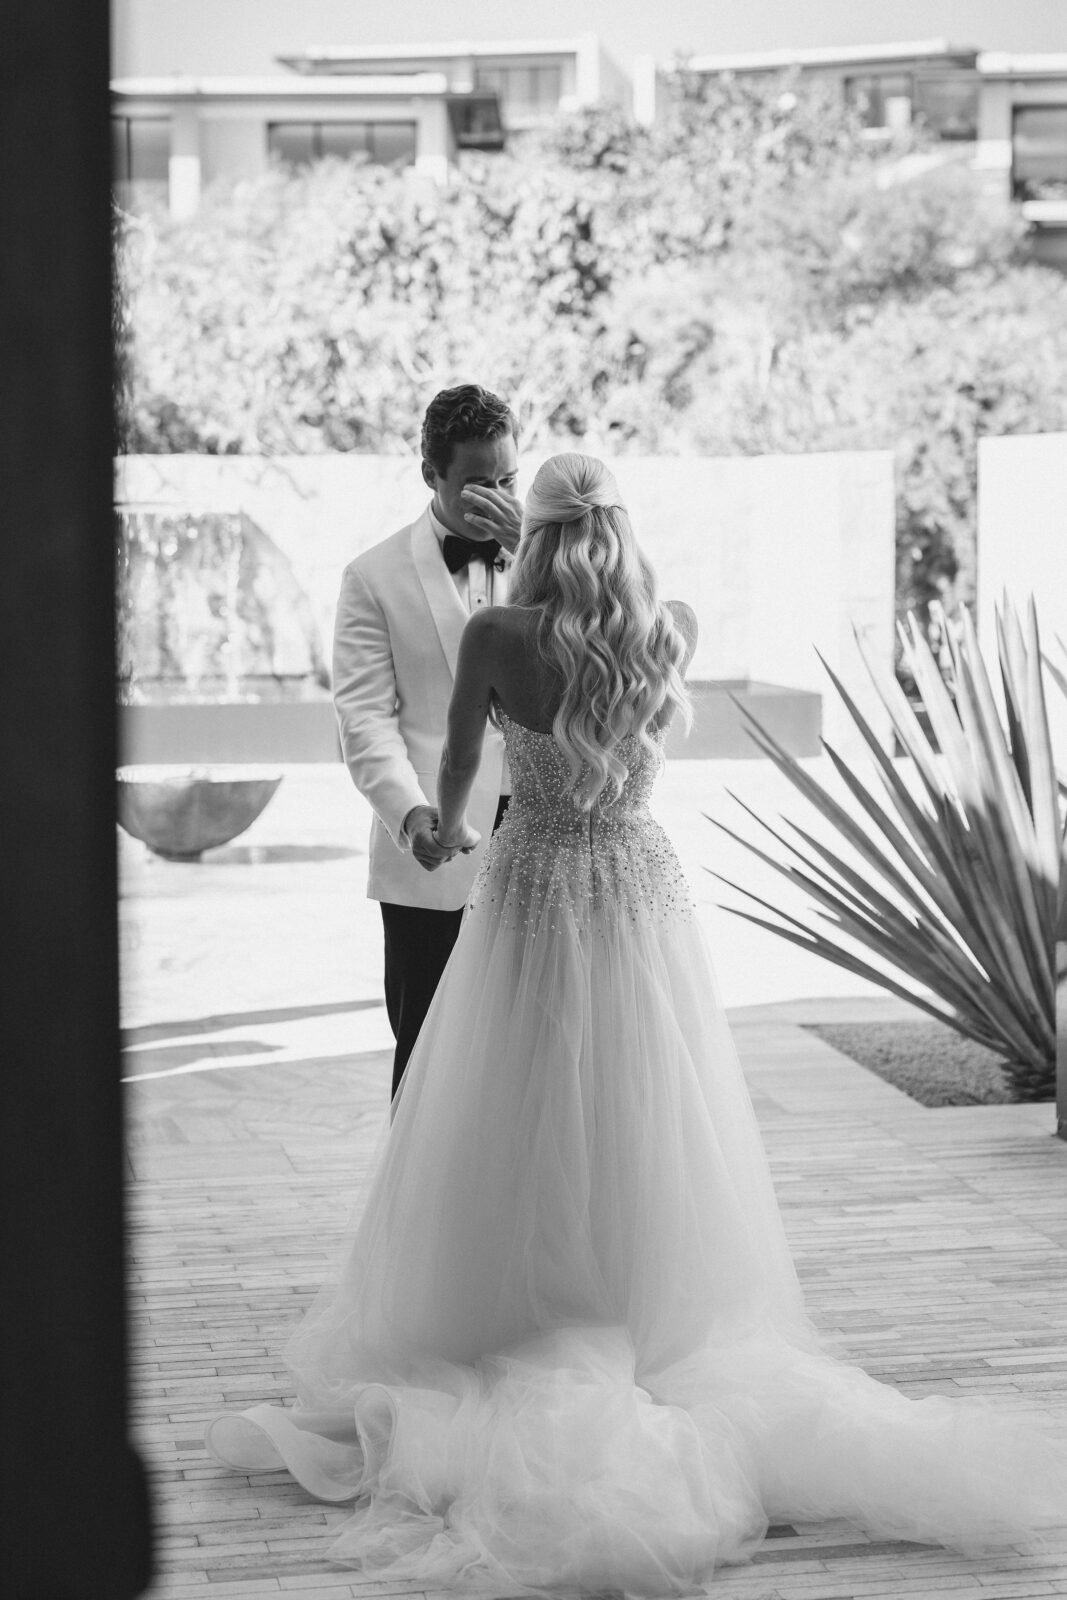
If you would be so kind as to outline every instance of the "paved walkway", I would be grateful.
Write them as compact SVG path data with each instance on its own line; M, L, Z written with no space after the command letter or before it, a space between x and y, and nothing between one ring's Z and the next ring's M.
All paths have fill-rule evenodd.
M321 1018L287 1017L294 1041L306 1025L309 1045L303 1056L144 1078L129 1084L131 1205L133 1214L132 1329L138 1439L152 1474L163 1534L154 1600L308 1592L320 1600L403 1591L367 1583L322 1559L329 1531L347 1512L315 1504L281 1474L246 1479L217 1470L202 1450L202 1423L219 1408L290 1396L276 1352L338 1246L352 1197L381 1132L390 1061L386 1052L316 1058L313 1045ZM1067 1146L1053 1137L1051 1106L925 1110L796 1025L804 1006L738 1011L736 1031L812 1313L834 1349L915 1396L931 1393L1006 1395L1067 1420ZM936 1549L867 1541L846 1524L778 1528L751 1566L722 1574L722 1600L843 1600L850 1596L951 1596L958 1600L1067 1594L1067 1529L1038 1555L1011 1552L992 1561L965 1560ZM245 1018L246 1045L259 1034L258 1019ZM344 1020L358 1041L359 1011ZM165 1027L155 1043L169 1049Z
M386 1047L390 1037L381 1000L381 922L377 907L365 895L370 812L341 765L280 767L285 777L270 805L245 835L194 865L163 861L120 832L124 1024L135 1030L188 1018L196 1022L200 1044L209 1036L235 1055L253 1012L260 1027L287 1007L365 1002L359 1048ZM719 980L727 1006L764 1003L806 994L872 994L871 986L721 910L719 902L743 903L706 869L711 868L776 902L799 908L804 900L706 819L705 811L755 838L759 831L726 791L732 792L769 820L782 808L808 823L803 803L766 761L694 762L670 762L655 791L655 811L677 847L717 958ZM336 1034L339 1051L352 1049L353 1030L345 1019ZM256 1033L258 1043L285 1048L288 1036ZM320 1012L318 1042L327 1054L328 1012ZM235 1028L204 1027L204 1019L230 1017ZM828 761L808 763L820 776L831 777Z
M363 899L367 815L341 767L289 769L275 800L246 836L195 866L161 862L124 837L121 844L124 1021L127 1029L133 1371L138 1440L153 1477L161 1535L155 1600L308 1592L322 1600L399 1591L357 1580L322 1559L330 1528L348 1513L314 1503L280 1473L247 1480L217 1470L202 1450L203 1421L221 1407L290 1396L277 1353L334 1254L383 1125L389 1075L377 910ZM910 1393L1001 1393L1067 1421L1067 1144L1054 1139L1052 1106L925 1110L797 1025L915 1013L717 909L731 897L703 868L710 865L761 892L781 893L778 881L712 828L703 811L736 821L727 786L765 815L802 809L764 762L671 764L658 790L657 811L679 848L713 944L812 1314L835 1350ZM1067 1597L1067 1531L1036 1554L966 1562L937 1549L870 1543L843 1525L778 1528L751 1566L722 1574L722 1600L847 1600L848 1596ZM852 999L768 1002L829 992Z

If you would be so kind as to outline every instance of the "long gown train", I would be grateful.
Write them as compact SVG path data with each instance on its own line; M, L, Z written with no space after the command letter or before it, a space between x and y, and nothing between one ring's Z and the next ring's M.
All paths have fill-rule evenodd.
M1067 1522L1067 1448L1031 1423L985 1401L911 1400L824 1352L803 1305L762 1145L688 888L674 853L647 806L660 755L633 742L623 797L583 819L565 795L567 767L553 739L501 718L515 785L510 812L489 847L467 918L407 1069L393 1122L338 1281L323 1289L285 1351L299 1397L294 1408L264 1406L214 1419L206 1438L215 1459L241 1472L284 1465L317 1498L357 1503L329 1555L372 1576L530 1591L690 1593L708 1586L716 1565L747 1559L773 1520L851 1518L872 1536L931 1541L974 1552Z

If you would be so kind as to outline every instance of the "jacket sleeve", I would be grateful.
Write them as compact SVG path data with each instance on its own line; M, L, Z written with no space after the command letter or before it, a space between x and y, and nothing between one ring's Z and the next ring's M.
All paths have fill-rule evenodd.
M365 797L400 850L411 848L403 827L404 818L414 806L429 804L419 783L400 730L396 707L397 691L389 629L382 607L355 564L344 572L336 617L333 658L334 697L343 758L358 790Z

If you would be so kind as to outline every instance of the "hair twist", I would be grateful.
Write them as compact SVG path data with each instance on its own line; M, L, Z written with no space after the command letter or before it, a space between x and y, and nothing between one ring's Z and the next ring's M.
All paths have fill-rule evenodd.
M523 534L512 572L508 604L540 608L539 646L564 687L552 730L571 770L571 792L576 806L587 813L606 792L609 805L620 796L629 772L620 743L631 735L645 751L658 750L651 732L662 716L677 707L688 727L692 713L682 676L688 653L686 641L669 608L658 599L656 575L637 543L613 476L602 462L575 452L550 457L539 470L526 499Z

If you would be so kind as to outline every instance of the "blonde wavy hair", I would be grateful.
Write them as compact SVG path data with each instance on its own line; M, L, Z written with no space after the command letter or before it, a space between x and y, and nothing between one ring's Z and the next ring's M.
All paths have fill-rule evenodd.
M537 638L542 657L556 670L565 688L552 731L571 768L571 792L577 809L587 813L602 796L609 806L619 798L629 770L619 747L631 735L644 751L659 753L649 727L668 707L676 708L688 729L692 720L691 703L682 678L688 644L667 606L659 600L656 575L637 542L613 476L601 461L581 454L567 453L552 457L539 469L525 502L522 536L509 582L509 605L542 608Z

